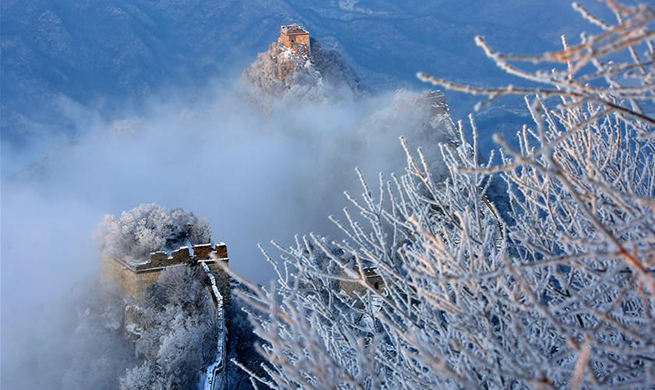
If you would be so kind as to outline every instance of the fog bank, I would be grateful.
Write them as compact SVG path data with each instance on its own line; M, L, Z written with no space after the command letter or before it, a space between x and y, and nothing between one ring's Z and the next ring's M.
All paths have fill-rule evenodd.
M222 85L202 104L190 107L181 99L151 102L148 112L109 123L95 122L84 138L73 144L54 149L47 158L28 166L17 166L14 162L22 160L7 150L3 155L2 210L2 365L3 383L19 390L42 384L45 378L57 378L61 367L50 364L60 356L58 348L67 343L50 347L47 341L67 335L56 330L69 324L74 286L96 279L98 271L98 254L93 239L93 231L105 213L117 214L145 202L156 202L169 209L181 207L207 219L212 227L214 240L228 243L231 267L248 278L264 284L272 277L272 270L264 261L256 245L274 239L284 244L291 243L294 234L315 231L324 234L339 234L326 217L345 206L343 191L361 192L354 170L359 165L370 180L377 180L377 171L402 170L404 159L398 140L399 135L411 135L429 118L413 106L416 95L406 92L363 98L343 96L331 101L296 103L285 100L271 111L262 110L250 100L241 85Z

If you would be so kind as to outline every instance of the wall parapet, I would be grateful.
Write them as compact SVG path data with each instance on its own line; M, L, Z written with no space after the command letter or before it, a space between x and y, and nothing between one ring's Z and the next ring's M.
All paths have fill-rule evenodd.
M200 244L191 246L183 246L171 252L162 251L158 251L150 253L147 259L132 261L125 259L114 259L135 273L140 273L153 271L162 269L170 266L188 263L194 261L202 262L229 261L226 243L221 243L214 244Z
M196 264L208 267L213 270L222 299L222 304L229 308L231 302L230 279L224 269L229 263L227 246L223 243L205 244L181 247L171 252L159 251L151 253L145 259L137 260L114 257L107 257L102 261L103 273L110 279L118 281L126 293L137 301L142 299L148 287L157 281L163 272L167 269L188 264Z

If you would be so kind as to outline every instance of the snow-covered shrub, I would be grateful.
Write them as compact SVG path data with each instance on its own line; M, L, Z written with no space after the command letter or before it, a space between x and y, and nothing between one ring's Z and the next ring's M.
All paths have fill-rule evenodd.
M205 275L199 267L183 265L167 269L155 284L148 288L143 304L140 310L143 332L135 344L138 357L142 359L142 364L128 371L121 381L121 389L127 390L140 389L196 389L201 370L209 364L216 355L217 338L220 327L216 322L216 310L206 287L203 282Z
M603 31L595 36L583 34L581 43L558 52L534 56L508 56L492 51L481 37L477 41L491 59L509 73L544 86L539 88L476 89L421 74L423 80L451 89L488 96L490 100L509 94L523 94L534 122L517 131L519 148L515 151L499 136L500 162L481 164L477 146L477 129L471 116L472 139L468 139L460 121L458 144L440 146L449 174L443 182L435 181L422 152L412 153L403 141L408 160L406 175L384 181L381 175L376 195L364 180L362 199L351 198L356 215L345 209L346 222L333 218L348 238L335 243L315 234L298 238L295 246L282 249L282 265L274 264L279 280L268 290L242 280L251 290L241 296L257 311L251 315L264 342L260 349L267 361L264 376L253 375L253 380L274 389L604 389L647 388L655 383L655 120L652 114L655 110L655 11L645 5L630 7L606 0L617 19L616 25L598 19L575 3L574 8ZM488 190L493 174L506 181L509 212L500 214ZM516 64L524 62L546 65L545 70L522 70ZM356 299L344 292L343 283L359 286ZM382 278L376 289L369 276Z
M100 248L104 255L122 258L127 257L137 259L142 258L155 251L167 249L175 249L180 246L189 243L193 245L211 242L211 230L208 223L204 219L196 217L193 213L179 209L175 209L170 212L155 203L146 203L122 214L117 218L111 215L106 215L103 220L98 231L97 236Z

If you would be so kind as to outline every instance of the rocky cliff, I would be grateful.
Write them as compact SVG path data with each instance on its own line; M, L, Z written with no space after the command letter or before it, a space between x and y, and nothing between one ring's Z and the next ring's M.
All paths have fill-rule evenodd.
M251 88L251 97L269 108L274 100L293 101L308 101L328 99L346 94L353 96L364 94L366 90L358 77L349 65L337 51L324 49L318 41L311 38L311 55L303 55L279 42L273 43L266 52L260 53L257 59L243 74L243 79Z

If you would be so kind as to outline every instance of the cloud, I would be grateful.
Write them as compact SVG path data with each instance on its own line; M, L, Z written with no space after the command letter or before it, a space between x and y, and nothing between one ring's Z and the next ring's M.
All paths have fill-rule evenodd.
M96 122L83 138L74 144L53 150L48 158L33 166L17 169L14 163L21 156L3 154L3 162L12 164L13 177L2 176L2 282L3 380L11 380L15 389L29 388L37 382L25 370L49 370L46 362L59 357L55 347L39 354L40 342L54 336L42 323L67 323L63 307L74 286L98 275L98 255L92 239L94 229L106 213L116 214L146 202L156 202L169 209L181 207L207 219L212 227L214 240L227 242L233 269L250 279L267 283L273 272L264 261L255 244L273 239L289 244L296 233L316 232L339 235L326 216L338 212L345 204L343 190L360 193L354 170L359 165L370 180L377 180L376 171L402 170L404 160L397 136L416 134L426 119L424 112L412 108L413 94L407 93L296 104L288 100L268 113L260 110L238 84L220 83L213 94L204 101L188 105L183 98L152 102L145 112L107 123Z

